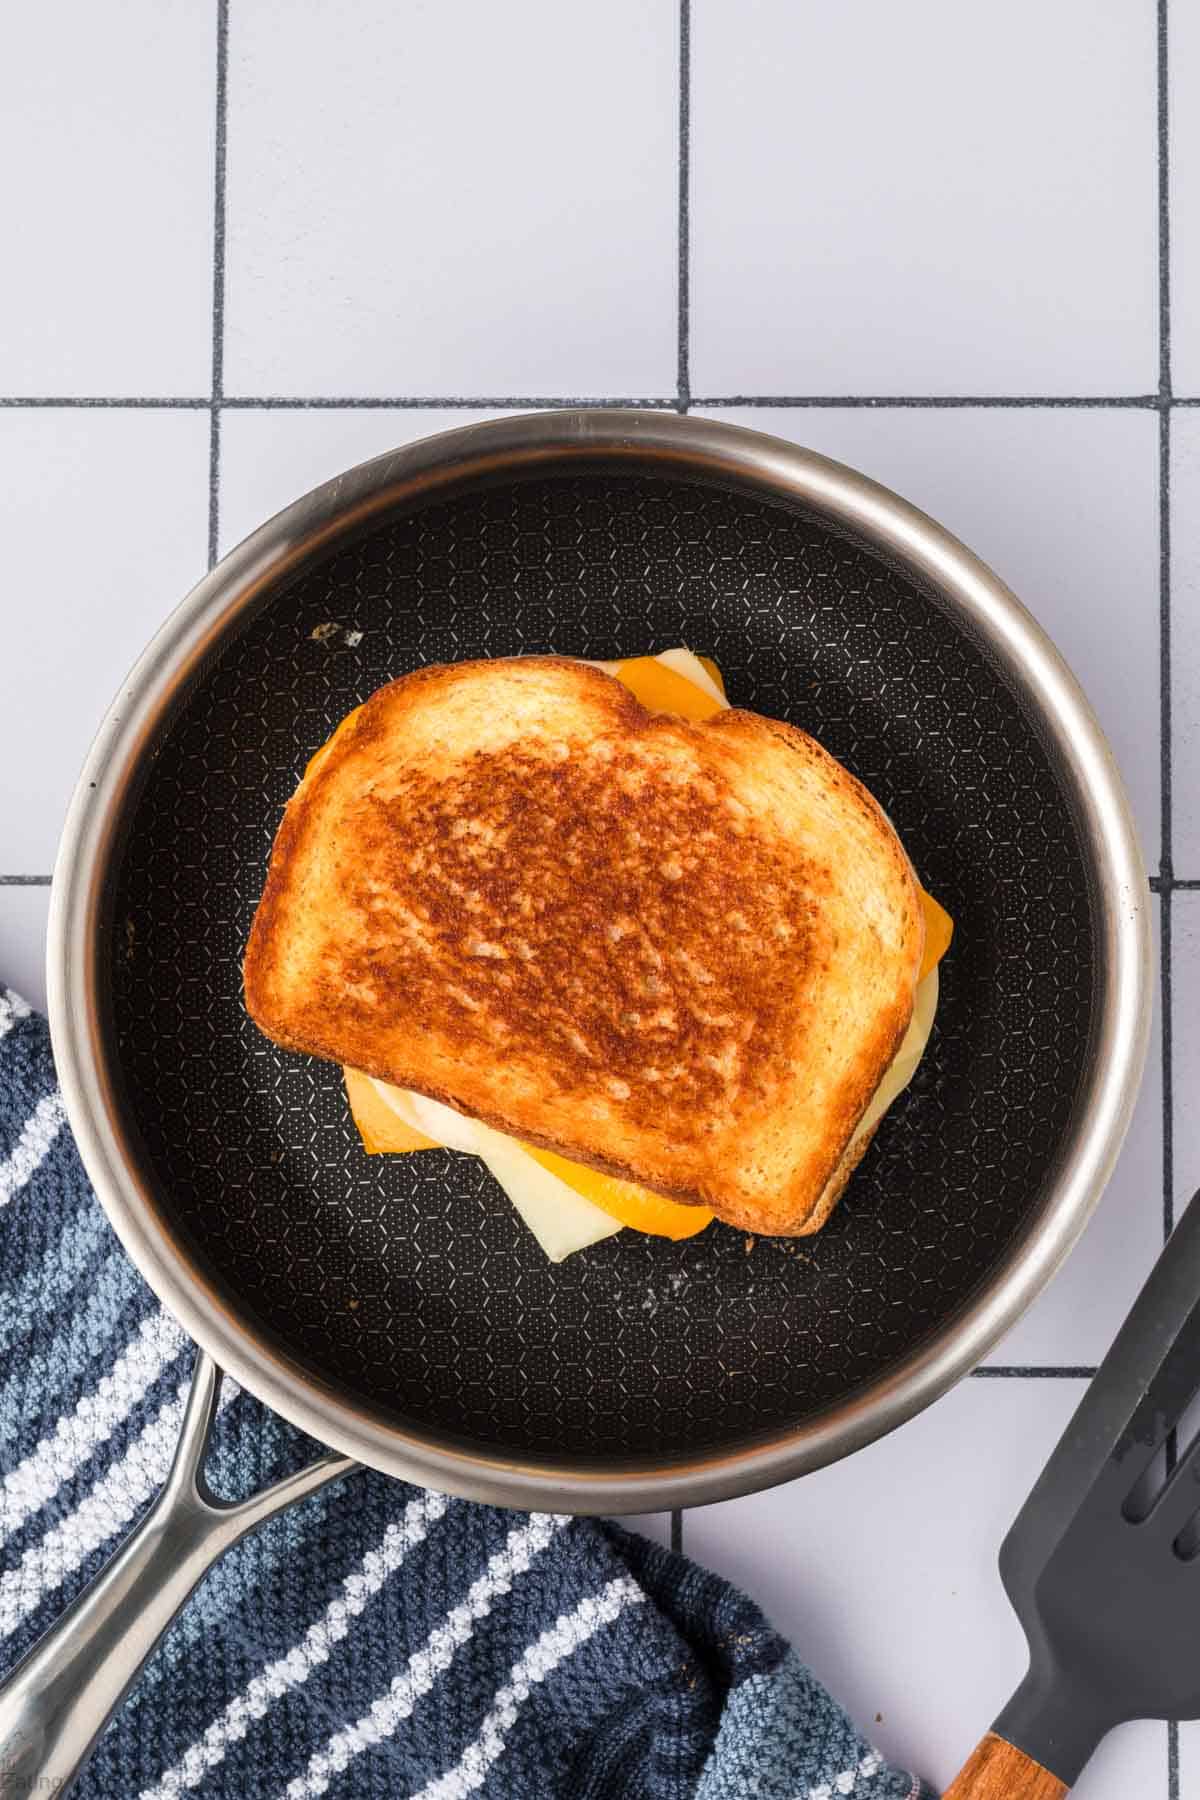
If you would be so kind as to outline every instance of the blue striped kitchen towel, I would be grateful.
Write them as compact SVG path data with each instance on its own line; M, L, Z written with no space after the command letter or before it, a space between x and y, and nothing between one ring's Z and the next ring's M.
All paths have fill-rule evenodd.
M304 1501L234 1548L197 1589L103 1739L77 1791L106 1800L236 1796L237 1800L420 1796L422 1800L459 1800L474 1793L514 1800L749 1800L920 1800L921 1784L885 1763L748 1599L723 1581L613 1524L483 1508L360 1471ZM157 1491L168 1466L192 1362L191 1346L125 1258L88 1184L64 1120L44 1020L0 986L0 1575L0 1665L12 1665L102 1564ZM308 1460L316 1447L245 1393L233 1392L216 1423L208 1473L218 1492L243 1492Z

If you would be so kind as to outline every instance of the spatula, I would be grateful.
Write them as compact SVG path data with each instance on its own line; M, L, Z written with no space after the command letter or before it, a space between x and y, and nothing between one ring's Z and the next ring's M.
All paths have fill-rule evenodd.
M948 1800L1056 1800L1074 1783L1102 1737L1115 1725L1134 1718L1200 1717L1200 1530L1200 1432L1184 1445L1164 1484L1156 1480L1153 1466L1200 1386L1200 1195L1184 1215L1001 1548L1002 1581L1029 1640L1030 1670L946 1795Z

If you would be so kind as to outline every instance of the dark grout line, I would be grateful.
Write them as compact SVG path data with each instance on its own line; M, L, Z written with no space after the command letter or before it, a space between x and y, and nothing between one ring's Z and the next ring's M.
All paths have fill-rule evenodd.
M1173 878L1168 885L1172 891L1195 891L1200 889L1200 879L1187 879Z
M223 408L245 410L347 410L360 409L409 410L568 409L572 408L674 410L678 401L673 397L532 396L528 395L480 396L336 396L298 397L277 395L273 396L225 396L222 401Z
M43 875L13 874L0 874L0 886L19 887L47 887L51 885L52 878L49 874Z
M219 553L220 495L220 469L221 407L214 401L210 411L210 434L208 484L208 532L207 565L210 570L216 565Z
M1180 1778L1180 1751L1178 1722L1173 1720L1167 1722L1167 1752L1168 1800L1180 1800L1181 1793Z
M150 396L44 396L36 397L14 396L0 396L0 408L11 409L149 409L157 410L206 409L212 404L209 397L187 396L156 397Z
M1200 406L1200 397L1164 397L1160 395L1066 396L961 395L956 396L888 395L726 395L694 396L688 393L686 404L692 408L828 409L1135 409L1163 411ZM679 396L412 395L361 396L228 395L220 393L221 408L315 410L384 409L405 410L623 408L650 410L678 410ZM0 395L0 410L100 409L205 410L214 404L212 396L43 395L29 396Z
M1171 352L1170 185L1169 132L1169 57L1168 0L1158 0L1157 19L1157 196L1158 218L1159 346L1159 396L1168 404L1172 401Z
M1162 1223L1165 1242L1174 1227L1173 1088L1172 908L1173 874L1173 791L1171 511L1171 408L1172 397L1171 330L1168 0L1157 0L1157 181L1159 318L1159 393L1162 406L1159 417L1160 647L1160 704L1161 854L1160 981L1162 1088Z
M1090 1379L1096 1374L1096 1367L1089 1365L1060 1365L1021 1366L982 1365L971 1371L973 1378L1002 1379Z
M224 316L225 294L228 46L229 13L227 0L217 0L217 52L215 109L214 200L213 223L211 369L208 540L208 566L212 569L218 558L219 546L221 410L224 385Z
M690 214L690 0L680 0L679 25L678 191L677 276L677 406L680 413L686 413L690 404Z
M673 1509L670 1516L670 1547L673 1552L681 1553L683 1549L683 1513L681 1509Z
M735 395L692 397L692 406L714 408L748 407L759 408L879 408L951 409L962 408L1098 409L1129 408L1157 410L1165 404L1158 394L1094 396L1016 395L960 395L950 396L904 395L869 396L857 395L808 395L788 396L770 395Z
M1174 1227L1172 930L1172 892L1176 886L1192 886L1174 881L1173 866L1171 632L1171 410L1173 402L1171 347L1169 69L1168 0L1157 0L1157 169L1159 318L1159 395L1160 651L1161 871L1164 881L1160 911L1160 982L1162 1089L1162 1218L1164 1242ZM1167 1800L1180 1800L1179 1732L1177 1722L1167 1721ZM1177 1460L1177 1432L1170 1431L1166 1448L1166 1467L1169 1475Z

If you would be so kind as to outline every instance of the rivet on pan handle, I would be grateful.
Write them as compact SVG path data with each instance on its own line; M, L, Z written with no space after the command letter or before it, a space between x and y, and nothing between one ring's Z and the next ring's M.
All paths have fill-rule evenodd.
M61 1618L40 1639L0 1688L0 1796L7 1800L47 1791L61 1797L73 1786L99 1736L171 1622L209 1567L241 1538L281 1510L358 1466L351 1458L331 1454L245 1500L227 1504L214 1497L202 1470L223 1376L213 1360L199 1352L172 1466L160 1495L141 1523Z

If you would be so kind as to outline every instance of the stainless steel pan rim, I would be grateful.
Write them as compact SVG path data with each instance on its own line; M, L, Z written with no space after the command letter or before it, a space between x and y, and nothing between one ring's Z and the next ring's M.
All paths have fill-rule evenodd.
M1148 1042L1152 953L1145 869L1126 798L1106 740L1074 678L1044 633L998 577L942 527L874 481L815 453L732 425L666 413L604 409L534 414L455 430L372 460L316 489L257 530L204 578L151 641L100 727L70 806L56 866L50 913L48 980L51 1031L66 1107L84 1164L118 1236L146 1280L194 1339L245 1387L313 1437L388 1474L490 1503L591 1513L637 1512L717 1501L793 1478L861 1447L914 1415L977 1365L1050 1279L1082 1231L1112 1169L1130 1117ZM1047 1202L974 1298L934 1337L879 1379L793 1429L739 1450L655 1464L511 1460L399 1427L318 1381L232 1310L170 1230L126 1137L105 1038L99 924L124 804L164 713L196 667L265 591L318 548L381 511L479 477L586 460L721 477L806 506L865 539L936 589L982 639L1031 704L1075 794L1080 827L1099 880L1098 995L1093 1057Z

